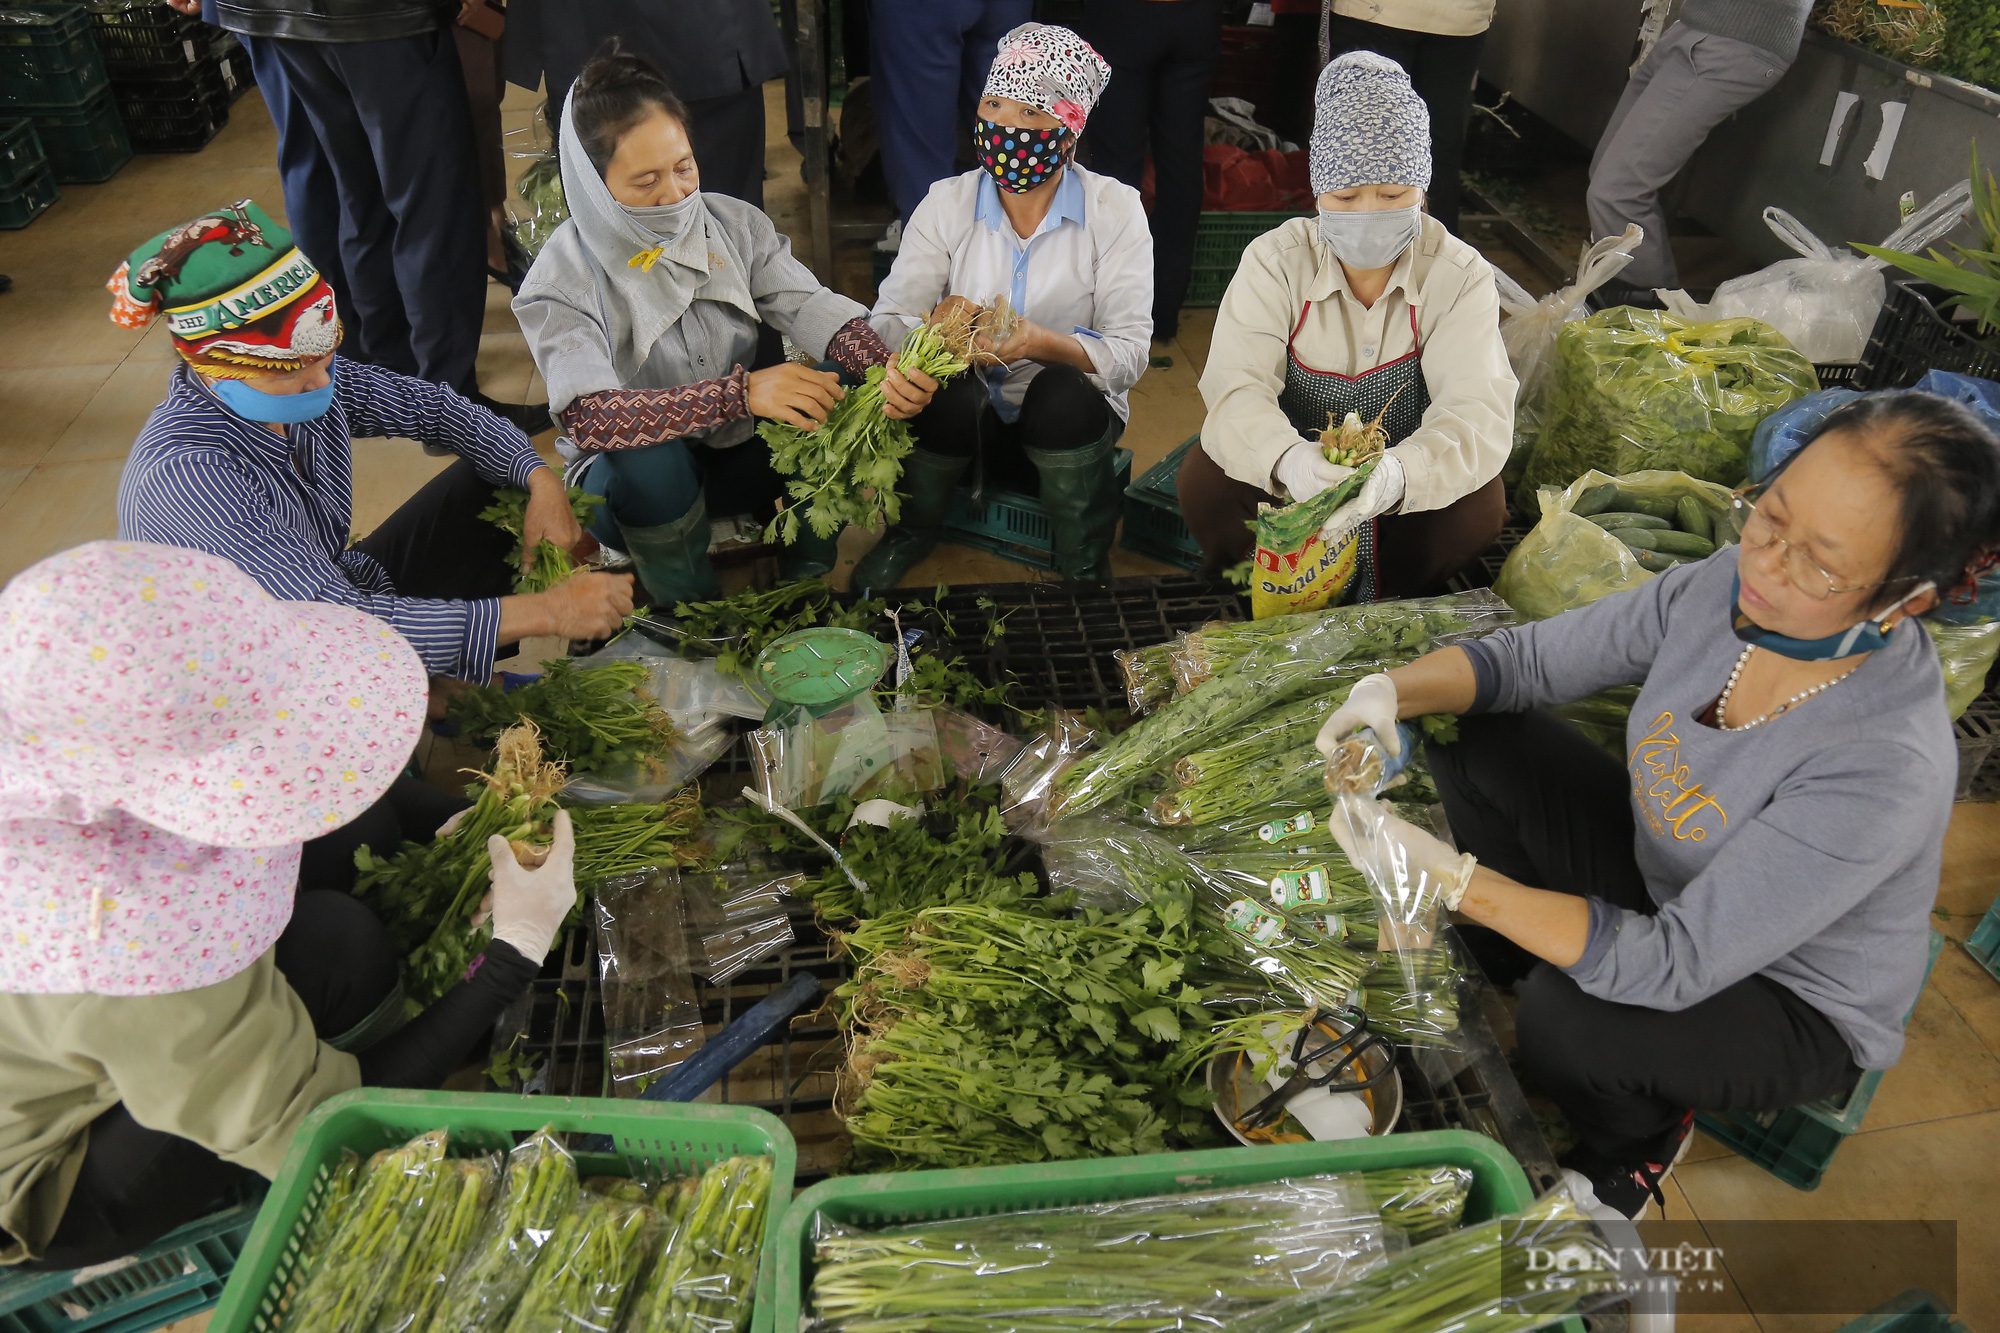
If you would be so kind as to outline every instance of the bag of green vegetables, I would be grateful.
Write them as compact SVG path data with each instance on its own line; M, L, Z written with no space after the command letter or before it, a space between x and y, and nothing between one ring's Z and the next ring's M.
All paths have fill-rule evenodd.
M1678 472L1648 471L1613 477L1592 469L1560 491L1543 491L1540 521L1508 556L1493 590L1523 616L1539 620L1583 606L1609 594L1632 589L1678 561L1703 558L1718 545L1735 541L1728 488Z
M1673 470L1729 486L1744 480L1755 426L1770 412L1820 387L1812 365L1770 326L1747 318L1691 323L1665 312L1618 307L1563 326L1559 334L1542 433L1525 468L1520 493L1532 503L1541 487L1562 487L1592 468L1616 475L1645 470Z
M1948 709L1951 717L1956 720L1984 689L1987 677L2000 650L2000 621L1976 625L1953 625L1927 620L1922 622L1936 645L1945 679Z

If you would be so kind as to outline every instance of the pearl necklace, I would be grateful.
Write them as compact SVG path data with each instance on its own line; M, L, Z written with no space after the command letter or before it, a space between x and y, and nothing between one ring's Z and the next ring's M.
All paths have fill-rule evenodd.
M1755 644L1746 646L1729 675L1727 682L1716 703L1715 718L1718 729L1725 732L1743 732L1754 728L1790 711L1803 702L1848 678L1859 667L1850 668L1848 672L1792 696L1765 714L1739 726L1730 726L1725 720L1727 706L1741 673L1755 648Z

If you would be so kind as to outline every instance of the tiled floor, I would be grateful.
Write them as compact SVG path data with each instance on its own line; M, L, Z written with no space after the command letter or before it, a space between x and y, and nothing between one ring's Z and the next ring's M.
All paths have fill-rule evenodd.
M0 581L53 551L114 532L112 504L122 461L136 430L159 397L173 357L162 329L134 335L108 322L103 283L123 255L149 236L214 204L252 194L275 214L281 209L269 120L254 92L237 105L230 127L198 156L139 157L104 186L63 186L63 200L25 231L0 234L0 271L14 275L16 290L0 299ZM1702 1139L1668 1189L1670 1218L1948 1219L1958 1222L1959 1305L1972 1329L2000 1333L2000 986L1958 948L1993 898L2000 864L2000 806L1959 806L1949 837L1938 924L1952 939L1918 1008L1904 1061L1886 1077L1863 1130L1844 1146L1819 1191L1801 1193ZM1196 382L1213 320L1208 311L1193 311L1175 343L1153 349L1173 365L1150 372L1132 394L1132 423L1124 439L1140 471L1197 430L1202 413ZM441 465L407 442L362 441L356 445L357 526L365 532ZM493 288L480 361L483 386L502 399L538 400L546 395L500 289ZM948 546L912 573L913 584L1035 578L1016 564ZM780 113L772 116L770 211L784 229L800 235L805 203ZM1720 1333L1821 1333L1844 1322L1840 1317L1744 1314L1683 1320L1683 1327ZM525 147L533 99L517 92L506 111L511 146ZM1159 572L1163 567L1119 551L1113 559L1118 573ZM869 535L850 532L842 546L849 560L866 550ZM1884 1295L1901 1285L1887 1274Z

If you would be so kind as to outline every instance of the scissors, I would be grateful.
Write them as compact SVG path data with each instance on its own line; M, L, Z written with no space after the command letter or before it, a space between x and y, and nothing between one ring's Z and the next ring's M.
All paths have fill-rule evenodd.
M1380 1033L1368 1031L1368 1016L1356 1007L1343 1007L1328 1016L1350 1029L1346 1033L1328 1036L1316 1049L1307 1049L1322 1020L1317 1012L1309 1015L1294 1041L1292 1055L1293 1073L1285 1082L1236 1120L1237 1129L1247 1132L1266 1128L1279 1122L1293 1097L1310 1088L1323 1088L1331 1094L1364 1092L1394 1077L1394 1042ZM1350 1071L1366 1068L1359 1063L1371 1050L1384 1056L1380 1071L1348 1082L1335 1082ZM1326 1061L1323 1072L1314 1076L1308 1070Z

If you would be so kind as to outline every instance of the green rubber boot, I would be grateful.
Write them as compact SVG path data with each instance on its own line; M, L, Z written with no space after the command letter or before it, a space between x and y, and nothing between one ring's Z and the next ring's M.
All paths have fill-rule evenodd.
M898 586L907 572L926 557L940 541L944 521L954 493L970 465L970 459L937 455L916 447L904 458L903 491L900 520L887 529L879 542L858 563L850 576L850 588L882 590Z
M656 608L670 610L677 602L713 599L721 594L720 584L708 556L711 534L705 499L699 496L690 510L679 521L651 527L621 526L622 548L633 558L641 586Z
M1024 451L1040 475L1040 499L1052 528L1052 558L1057 572L1065 581L1087 588L1107 587L1110 577L1109 552L1120 515L1122 496L1116 482L1113 459L1119 423L1115 420L1100 440L1081 449L1052 451L1029 448Z
M820 578L832 571L837 561L839 532L830 537L820 537L808 522L802 521L798 541L788 545L781 544L778 557L778 570L780 581L791 582Z

